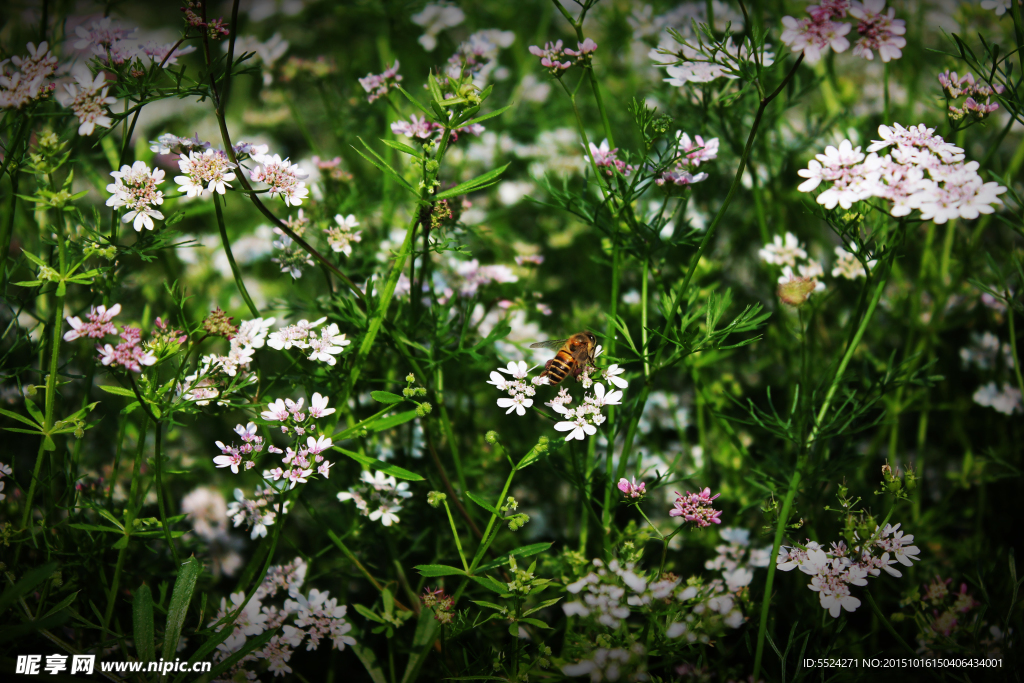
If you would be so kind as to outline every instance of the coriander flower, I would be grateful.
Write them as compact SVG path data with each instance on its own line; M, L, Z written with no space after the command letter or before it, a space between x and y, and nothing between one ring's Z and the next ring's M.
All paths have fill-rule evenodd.
M103 305L91 308L90 312L87 316L88 322L84 324L78 316L67 317L66 320L72 329L63 335L64 341L72 341L83 337L94 338L100 338L109 334L117 334L117 327L110 321L121 312L121 306L118 302L108 309Z
M327 405L329 400L327 396L322 396L318 391L311 397L309 409L309 415L315 419L318 419L334 413L336 408L328 408Z
M251 180L268 184L270 196L280 195L284 201L286 206L298 206L302 204L302 200L308 197L309 191L303 181L307 176L298 165L291 163L286 157L283 161L279 155L257 154L251 158L260 165L250 172Z
M351 243L361 241L361 231L352 231L353 228L360 225L353 214L344 217L339 214L335 216L335 220L338 225L329 227L325 229L328 241L333 251L343 253L347 256L351 256L352 252Z
M425 50L429 52L434 50L437 44L437 36L442 30L459 25L465 20L465 14L462 9L449 2L443 1L428 5L418 13L411 16L412 22L424 28L424 34L419 37L418 41Z
M617 364L613 364L602 370L601 375L604 379L620 389L625 389L628 385L628 381L618 376L624 372L624 369L620 368Z
M561 432L569 432L565 438L566 441L577 440L584 440L587 436L596 434L597 429L595 425L587 421L585 413L577 415L577 411L581 411L585 408L582 405L579 409L564 409L563 416L567 418L565 421L559 422L554 425L555 430Z
M176 176L174 180L188 197L196 197L207 191L214 192L224 195L227 187L231 187L230 182L236 179L235 173L231 169L237 167L229 161L226 155L218 150L208 149L203 152L189 151L188 155L181 153L178 166L184 175Z
M508 409L505 414L509 414L514 411L520 416L525 415L526 408L533 406L533 400L522 394L515 394L512 398L504 397L497 399L497 406Z
M106 106L117 102L116 98L108 96L105 76L102 71L92 77L85 73L75 75L75 83L65 85L67 95L62 103L65 107L70 108L78 118L80 123L78 130L78 135L91 136L97 126L110 129L113 120L107 115Z
M131 166L123 165L119 171L113 171L109 174L115 178L115 183L109 184L105 189L113 194L106 200L106 205L114 208L127 207L128 211L122 218L123 223L133 222L134 229L139 233L143 227L149 230L155 229L153 218L163 219L164 215L152 206L163 204L163 193L156 187L164 181L165 172L161 169L151 169L140 159Z

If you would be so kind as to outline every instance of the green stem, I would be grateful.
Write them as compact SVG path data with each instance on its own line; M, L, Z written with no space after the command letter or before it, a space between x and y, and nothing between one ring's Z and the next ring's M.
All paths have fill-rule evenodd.
M445 406L443 394L443 374L442 370L439 366L435 375L436 383L435 399L438 407L443 431L446 440L455 466L457 479L463 492L468 490L463 470L457 442L455 438L454 431Z
M441 501L443 502L451 528L457 549L464 568L468 574L470 570L461 543L447 500Z
M7 279L7 261L13 236L13 227L17 206L19 177L20 179L21 144L28 126L29 116L24 116L15 135L13 142L7 147L7 154L0 169L0 180L10 168L11 192L9 204L9 212L3 225L3 231L0 235L0 289L6 289Z
M918 656L918 654L896 631L887 617L882 612L871 595L870 591L865 591L864 593L872 610L889 632L904 649L913 656Z
M1012 357L1014 361L1014 368L1019 388L1021 393L1024 397L1024 378L1022 374L1020 359L1018 354L1015 330L1015 322L1014 324L1015 311L1011 302L1009 293L1006 294L1008 304L1007 309L1007 315L1009 322L1009 331Z
M174 559L175 566L180 566L181 562L176 548L174 544L166 511L165 491L164 491L162 475L163 471L163 460L162 443L163 427L162 422L157 421L155 428L155 466L158 506L164 537Z
M485 529L480 547L478 548L470 565L469 571L472 572L477 566L489 547L492 541L491 532L495 523L499 519L497 515L492 514ZM513 468L508 477L495 505L495 509L499 509L504 502L512 480L517 470Z
M341 399L342 404L347 400L360 376L364 366L374 345L392 299L406 260L411 250L414 230L411 225L406 234L385 285L384 290L380 295L377 310L370 319L368 330L364 336L356 357L352 365L347 383Z
M217 222L223 247L240 294L245 302L254 318L260 317L259 311L252 300L246 288L240 271L233 255L226 228L220 197L215 192L213 196Z
M650 375L649 359L648 354L648 331L647 327L648 317L648 290L649 268L649 257L645 255L642 266L641 303L641 333L642 345L641 350L643 357L644 380L647 382Z
M777 524L775 534L765 587L765 593L762 599L762 605L755 656L752 680L759 680L766 631L769 616L774 578L776 571L776 562L774 561L777 556L801 478L801 468L804 463L800 460L789 482L789 486Z
M139 493L142 463L146 437L147 420L144 416L140 428L127 507L127 513L124 519L125 527L125 544L119 550L115 569L104 615L103 625L105 629L108 626L116 603L120 579L128 548L128 543L141 502Z

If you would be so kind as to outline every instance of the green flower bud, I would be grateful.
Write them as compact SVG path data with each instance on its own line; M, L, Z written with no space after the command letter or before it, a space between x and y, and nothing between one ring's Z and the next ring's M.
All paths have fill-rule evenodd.
M498 443L499 439L498 435L496 431L491 430L486 433L485 438L486 443L491 445L495 445Z
M427 496L427 500L428 504L435 508L439 507L447 498L446 494L436 491L430 491Z
M418 417L423 417L431 413L432 409L432 405L428 402L423 403L418 405L416 409L416 413Z

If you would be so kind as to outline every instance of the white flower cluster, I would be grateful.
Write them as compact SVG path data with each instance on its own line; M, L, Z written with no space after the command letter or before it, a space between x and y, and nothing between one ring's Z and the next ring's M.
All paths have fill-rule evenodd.
M282 433L293 434L295 440L294 447L286 448L282 462L288 468L278 467L262 472L265 480L286 483L289 489L308 482L308 478L315 472L326 479L333 464L322 454L334 446L331 438L322 434L314 436L317 432L315 421L334 413L336 409L328 407L329 398L318 393L314 393L310 400L308 415L302 410L304 399L296 401L278 399L268 404L267 409L260 414L264 420L283 423L281 427ZM279 448L272 452L282 453Z
M628 381L619 376L624 372L618 365L612 365L602 370L591 367L584 368L577 378L587 392L581 405L575 408L566 407L573 400L566 387L562 387L557 395L546 404L565 419L555 424L555 431L568 432L564 440L582 440L597 433L597 428L607 420L600 410L605 406L621 404L623 392L615 389L609 390L603 384L594 382L594 374L607 380L610 385L621 388L628 387ZM515 411L520 416L525 415L526 409L532 407L537 385L548 385L547 377L539 376L528 379L529 371L524 361L510 361L506 368L499 368L497 372L491 371L489 383L510 396L497 399L497 406L507 408L506 415ZM595 359L603 351L599 345L595 351ZM509 379L498 373L509 375Z
M360 225L353 213L346 217L339 214L334 217L338 227L330 226L324 230L329 244L333 251L343 253L347 256L351 256L352 252L351 243L361 241L361 231L354 231L352 229Z
M267 345L278 350L288 349L293 347L303 350L311 350L308 360L325 362L332 367L337 363L335 356L343 352L345 346L351 345L351 340L346 339L346 334L341 334L337 324L333 323L321 329L319 336L315 329L326 321L326 316L312 322L303 319L294 325L284 327L274 332L270 333Z
M816 202L832 210L836 205L849 210L854 203L874 197L891 201L890 214L895 217L903 217L918 209L921 219L941 224L955 218L974 219L980 215L994 213L994 206L1004 203L997 197L1008 189L995 182L984 182L978 173L979 162L965 162L962 148L946 142L923 124L906 128L898 123L891 127L882 125L878 130L881 140L873 141L864 154L848 140L843 140L838 147L829 146L798 173L807 180L797 188L802 192L811 192L823 182L831 185L818 195ZM876 152L892 147L892 151L881 158Z
M972 333L970 346L964 347L959 352L964 368L973 366L981 370L989 370L997 367L1001 356L1001 361L1006 368L1010 369L1014 368L1014 361L1011 347L1009 343L1000 341L998 337L989 331L980 334L976 332Z
M195 403L199 406L207 406L212 400L216 400L218 405L227 405L227 395L255 382L257 378L248 371L255 351L265 345L269 328L275 322L275 318L257 318L242 322L230 340L230 346L228 355L209 354L201 358L196 372L184 378L183 382L178 384L178 395L187 401Z
M13 473L13 469L10 466L0 462L0 501L2 501L7 497L3 492L5 486L4 477L9 476Z
M731 36L720 42L706 43L688 40L682 43L667 34L658 47L649 51L649 56L657 66L665 66L668 78L663 79L669 84L678 87L683 87L690 83L707 83L721 78L734 79L740 78L744 64L760 61L764 67L774 63L774 55L769 44L765 44L759 56L754 54L745 39L737 46ZM666 57L675 58L671 61L666 61Z
M735 592L749 585L754 577L753 569L768 567L771 559L771 547L756 549L750 547L749 530L730 527L720 529L720 537L728 543L716 546L716 558L705 562L705 568L722 572L723 578L729 591Z
M220 441L215 442L216 446L220 449L222 454L213 458L213 462L217 468L230 468L233 473L237 474L241 465L246 471L255 466L255 459L263 450L265 446L264 439L256 434L257 428L256 423L250 422L246 425L237 424L234 431L240 436L242 442L242 446L226 445ZM268 452L277 453L283 452L278 448L270 444Z
M255 672L246 670L245 664L266 659L269 671L276 677L293 672L288 663L296 650L305 642L307 651L316 650L324 639L331 639L333 649L344 650L347 645L355 645L356 641L349 633L353 627L346 620L347 606L338 604L337 598L329 598L329 592L311 588L305 596L300 592L308 571L308 564L298 556L291 564L271 567L261 584L248 602L244 593L231 593L229 606L227 599L222 598L218 612L207 626L212 626L228 615L242 608L233 623L231 635L218 646L213 660L218 663L225 661L244 646L248 637L257 636L268 630L281 628L264 647L242 658L224 674L220 681L256 680ZM276 595L280 589L286 589L288 596L280 607L265 603ZM223 624L217 627L218 632L224 628Z
M286 206L300 206L303 200L308 197L309 191L303 180L309 176L296 164L291 163L287 158L282 160L278 154L272 155L264 153L258 153L251 157L259 165L250 172L250 178L254 181L263 183L267 185L270 196L280 195Z
M142 228L153 230L155 226L153 218L162 220L164 215L153 207L163 204L163 192L156 188L164 181L165 172L161 169L150 169L145 162L138 160L131 166L123 165L119 171L113 171L109 174L115 179L114 183L107 185L106 190L113 194L106 201L107 206L115 208L126 207L128 210L122 218L122 222L127 223L132 222L136 232L141 232Z
M108 115L107 106L117 102L116 98L107 95L107 87L104 72L99 72L94 77L87 71L81 71L75 75L75 83L65 85L66 95L60 103L65 107L70 108L79 120L78 135L91 136L97 126L110 129L113 121Z
M178 57L196 51L196 46L181 46L175 47L176 43L160 44L152 42L142 43L133 36L138 29L121 26L118 22L110 17L104 17L92 22L88 27L81 25L74 28L78 39L73 45L76 49L85 51L103 63L119 65L136 61L146 64L153 63L169 66L175 65Z
M200 486L190 492L181 500L181 510L192 524L195 535L207 544L208 560L212 563L214 576L222 575L233 576L243 564L243 558L238 551L242 542L228 532L227 504L223 495L212 487Z
M48 80L55 73L58 64L57 60L49 51L48 42L42 42L37 46L31 42L26 45L28 57L16 56L0 61L0 110L19 109L34 101L50 94L55 88L55 84ZM16 70L9 70L9 64L13 64Z
M243 491L237 488L233 491L235 500L227 504L227 514L231 519L235 528L242 526L252 529L250 539L267 536L267 527L276 523L277 511L274 499L277 493L273 488L268 486L261 489L257 486L252 499L246 498ZM282 501L282 514L286 514L288 510L288 502Z
M1001 390L995 382L990 382L977 389L973 396L974 402L982 406L990 407L1003 414L1010 415L1016 412L1021 412L1022 406L1022 395L1020 389L1007 384Z
M833 544L830 550L825 550L817 543L809 540L804 547L780 547L776 560L777 568L783 572L797 568L812 577L809 589L819 593L820 605L829 612L832 617L837 618L843 609L853 613L862 602L851 594L850 585L865 586L869 576L878 577L882 570L895 577L903 576L893 565L897 563L910 567L913 560L919 560L919 548L913 545L914 537L899 530L900 524L893 525L887 524L884 528L877 527L870 539L850 549L843 540ZM881 550L881 556L874 555Z
M361 484L352 487L346 492L337 493L338 501L354 501L359 512L373 521L380 520L383 525L388 527L400 521L398 514L401 510L403 500L412 496L407 482L398 482L393 476L389 476L378 470L372 473L364 469L361 473Z
M566 586L566 590L573 594L582 594L582 598L564 603L562 607L566 616L578 616L592 619L612 630L618 630L633 608L650 610L665 604L682 603L682 607L675 616L682 619L669 624L666 634L669 638L685 637L688 642L710 643L711 635L723 625L736 629L745 622L745 618L732 593L720 579L714 579L706 584L694 577L684 587L678 578L670 577L652 581L636 573L632 563L622 564L613 559L607 566L599 559L593 559L595 569L577 581Z
M591 683L625 680L630 682L638 682L651 680L646 672L645 656L647 651L641 643L636 642L628 649L598 647L590 656L572 664L567 664L562 667L562 673L571 677L588 675Z

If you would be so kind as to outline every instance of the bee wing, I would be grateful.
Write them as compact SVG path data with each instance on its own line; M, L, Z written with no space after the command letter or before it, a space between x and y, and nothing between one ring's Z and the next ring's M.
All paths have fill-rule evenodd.
M556 340L549 340L535 343L530 345L530 348L560 348L569 340L565 339L560 339Z

